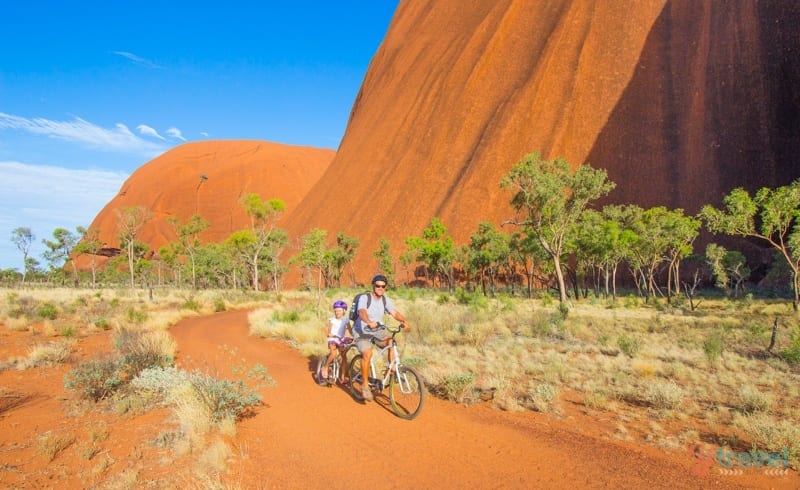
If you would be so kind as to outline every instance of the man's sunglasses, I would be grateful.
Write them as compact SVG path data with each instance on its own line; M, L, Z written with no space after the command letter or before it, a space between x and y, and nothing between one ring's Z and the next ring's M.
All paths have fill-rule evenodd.
M387 287L387 285L385 284L373 284L374 289L375 288L386 289Z

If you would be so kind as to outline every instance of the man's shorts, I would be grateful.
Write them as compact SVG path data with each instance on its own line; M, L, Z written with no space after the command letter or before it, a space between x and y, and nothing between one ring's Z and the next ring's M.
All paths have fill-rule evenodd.
M385 328L381 328L374 331L370 331L365 328L360 336L356 340L356 346L359 352L362 353L366 350L372 349L373 341L374 338L377 343L391 337L391 335Z

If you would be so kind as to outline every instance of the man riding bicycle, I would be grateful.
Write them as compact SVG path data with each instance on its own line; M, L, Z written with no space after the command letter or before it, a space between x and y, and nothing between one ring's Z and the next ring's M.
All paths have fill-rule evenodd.
M372 278L371 300L368 301L367 295L360 296L356 306L358 313L354 326L354 330L358 335L356 346L362 355L361 367L363 380L369 379L369 371L373 342L383 348L391 342L391 336L381 322L383 316L387 313L400 322L405 324L406 328L411 328L405 317L400 311L396 310L393 303L385 294L388 283L386 276L378 274ZM365 401L373 401L373 395L366 381L362 387L362 395Z

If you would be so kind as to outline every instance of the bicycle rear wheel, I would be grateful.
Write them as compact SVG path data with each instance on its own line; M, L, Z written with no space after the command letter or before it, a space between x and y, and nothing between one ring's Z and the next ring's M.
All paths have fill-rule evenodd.
M349 363L348 373L349 381L349 389L352 397L357 401L363 401L364 399L362 395L362 388L365 383L363 379L361 369L362 355L358 354L351 359Z
M425 388L421 377L414 369L405 366L401 366L398 373L390 376L389 387L389 395L392 409L397 416L409 420L415 418L419 413L423 407L425 396Z

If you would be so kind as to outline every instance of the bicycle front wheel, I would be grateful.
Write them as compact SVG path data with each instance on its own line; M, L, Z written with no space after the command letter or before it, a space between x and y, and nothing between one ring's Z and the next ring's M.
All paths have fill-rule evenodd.
M356 401L363 401L364 399L362 395L362 388L365 383L362 376L361 365L363 355L359 354L350 359L348 371L349 383L349 387L351 395Z
M423 407L425 396L425 389L423 381L421 377L412 367L401 366L399 372L390 376L389 387L389 395L392 409L397 416L409 420L415 418L419 413Z

